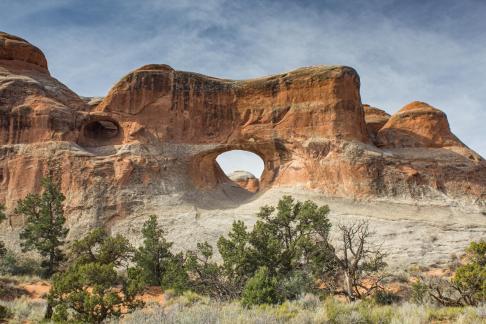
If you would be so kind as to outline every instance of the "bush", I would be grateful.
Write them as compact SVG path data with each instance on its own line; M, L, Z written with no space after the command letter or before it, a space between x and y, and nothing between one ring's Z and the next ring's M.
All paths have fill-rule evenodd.
M486 241L482 240L478 242L472 242L466 250L466 263L458 267L454 275L451 280L436 278L423 278L422 280L427 286L428 295L435 301L440 304L446 306L476 306L486 302Z
M17 254L12 251L8 250L4 256L0 260L0 275L13 275L17 276L28 275L33 275L37 276L42 275L43 271L39 261L30 257L26 257L25 255Z
M320 298L317 296L313 294L307 293L299 298L297 302L305 309L315 309L321 302Z
M247 306L257 305L264 304L274 304L282 302L282 297L278 293L277 289L278 283L276 278L269 275L268 268L264 267L260 267L253 277L248 280L244 288L241 301L242 305Z
M412 287L412 293L411 298L414 303L418 304L422 304L427 301L428 295L428 289L427 285L420 281L416 282L414 282L411 287Z
M8 308L4 306L0 305L0 321L3 321L7 319L12 315Z
M109 237L102 229L97 229L88 234L82 239L74 242L71 249L71 255L75 256L74 261L64 273L57 273L53 276L51 289L48 299L49 303L46 317L50 317L53 309L54 319L65 322L71 320L93 323L99 323L109 317L116 317L121 315L122 311L130 312L143 303L135 299L136 295L142 290L142 280L127 279L117 271L117 267L123 266L129 258L132 249L127 239L120 235ZM135 278L140 279L141 275Z
M8 312L9 320L13 323L39 323L43 320L46 302L42 300L42 301L33 300L29 297L23 296L10 301L1 301L1 306L7 308Z
M278 290L283 299L288 300L294 300L306 294L318 293L318 289L313 286L315 286L313 278L306 273L302 271L295 271L287 277L282 279L279 284Z
M220 300L226 300L241 297L242 293L250 278L254 277L259 268L265 267L272 278L284 279L277 289L281 298L294 299L305 293L314 292L316 282L322 282L324 277L331 275L335 269L335 258L334 251L329 242L329 234L331 226L328 216L329 210L328 206L318 206L311 201L299 202L288 196L283 196L276 207L268 206L262 207L257 215L258 219L252 230L248 231L246 225L241 221L234 222L232 229L226 237L220 237L217 244L218 249L223 261L221 265L216 263L211 260L213 253L212 247L207 243L199 244L196 252L189 251L186 255L186 262L185 267L191 280L190 288L200 293L209 295Z
M468 262L463 265L458 267L452 281L459 291L460 289L463 302L467 305L471 305L475 306L486 302L486 240L482 240L478 242L472 242L466 250Z
M399 301L400 297L396 294L385 290L378 290L373 296L374 301L378 304L381 305L390 305Z
M163 290L172 289L175 294L180 294L185 291L190 289L189 282L189 278L186 270L184 264L184 260L182 254L180 254L173 257L165 263L165 267L164 272L161 279L161 286Z

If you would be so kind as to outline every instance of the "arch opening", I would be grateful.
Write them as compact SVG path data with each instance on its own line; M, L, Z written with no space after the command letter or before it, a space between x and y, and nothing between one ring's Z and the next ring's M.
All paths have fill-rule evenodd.
M251 193L257 193L260 189L260 182L265 166L263 159L258 155L252 152L243 150L231 150L220 153L216 158L216 162L229 180L233 185L241 188Z

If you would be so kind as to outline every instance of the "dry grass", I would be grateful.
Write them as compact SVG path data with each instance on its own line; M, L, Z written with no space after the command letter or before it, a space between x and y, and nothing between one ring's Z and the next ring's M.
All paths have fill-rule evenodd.
M126 315L119 319L110 319L107 323L138 323L142 324L157 323L169 324L200 323L239 324L276 324L285 323L304 324L319 323L346 324L350 323L363 324L373 323L388 324L455 323L465 324L486 323L486 305L479 307L439 307L427 304L421 305L406 302L392 305L379 305L371 301L366 301L351 303L346 303L333 298L321 300L316 296L309 294L304 296L297 301L287 302L281 305L266 305L250 308L244 308L238 302L226 303L220 303L188 291L181 296L175 296L170 290L161 296L158 289L152 293L158 298L148 298L146 307ZM21 294L8 300L0 301L0 305L7 307L12 315L8 321L12 323L37 323L42 321L47 303L39 296L33 298L31 293L25 290L26 294ZM42 283L35 278L24 278L20 280L16 278L2 278L8 282L14 282L25 289L35 281L35 286ZM162 297L164 301L163 305L159 302Z
M486 307L446 308L441 308L428 305L419 305L408 303L389 306L381 306L370 302L342 303L332 297L320 302L316 296L308 295L297 301L289 302L276 306L266 305L247 309L242 307L237 303L221 303L213 302L206 298L188 295L167 300L167 305L152 304L120 319L111 320L110 323L138 323L142 324L157 323L171 324L198 323L241 324L254 323L267 324L293 323L297 324L326 323L344 324L355 323L407 324L436 323L460 323L465 324L486 323Z
M9 319L9 323L37 323L41 322L45 314L46 302L45 300L34 300L26 296L22 296L13 300L7 301L0 301L0 304L8 309L13 316Z

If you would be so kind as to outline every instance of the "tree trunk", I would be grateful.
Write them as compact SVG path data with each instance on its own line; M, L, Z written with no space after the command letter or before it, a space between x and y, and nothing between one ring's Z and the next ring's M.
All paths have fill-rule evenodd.
M49 320L52 318L53 312L53 308L50 302L48 300L47 305L47 306L45 314L44 319Z
M352 289L351 277L347 271L345 271L344 274L345 278L344 279L344 287L347 294L348 300L349 301L351 302L352 301L355 299L353 294Z
M53 275L54 271L54 265L55 253L52 251L51 250L49 257L49 263L46 276L49 278Z

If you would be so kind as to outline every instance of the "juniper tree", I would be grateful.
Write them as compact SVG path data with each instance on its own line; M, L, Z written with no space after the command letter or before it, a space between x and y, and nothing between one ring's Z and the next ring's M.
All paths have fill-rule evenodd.
M69 230L63 226L66 220L64 216L63 204L65 197L60 190L59 186L50 176L41 180L42 194L30 194L25 198L18 201L15 213L25 217L25 226L20 234L21 244L23 252L34 250L38 252L44 259L42 262L45 276L49 277L55 272L57 267L64 257L61 247L64 243Z
M159 227L155 216L153 215L143 224L142 233L144 239L143 244L135 253L134 260L137 266L142 273L146 284L151 285L160 285L164 275L170 266L174 266L172 263L174 256L170 250L172 244L165 239L163 230Z
M60 322L78 321L85 323L100 323L107 318L113 316L117 317L123 312L129 312L144 304L135 298L143 289L142 282L126 276L119 272L119 268L127 265L133 253L133 249L128 240L120 234L113 237L109 236L103 229L95 229L83 238L74 242L70 248L71 263L66 271L53 274L52 285L48 298L49 309L46 314L46 318L51 318L51 314L54 320Z
M242 295L241 301L243 306L249 306L263 304L276 304L282 302L282 297L278 290L278 282L276 277L270 275L268 270L265 266L259 268L256 272L254 276L249 279L245 285Z
M266 269L265 276L259 275L252 281L258 281L264 277L270 282L279 281L278 292L281 296L273 300L291 299L316 287L321 278L327 275L335 269L334 249L329 242L329 234L331 226L328 218L329 208L325 206L319 206L310 201L296 202L291 196L283 196L276 207L263 206L258 214L258 220L250 232L242 221L235 221L232 228L227 237L221 237L218 241L218 250L223 260L221 265L211 262L212 250L208 244L199 244L199 253L192 252L187 259L190 263L187 267L190 276L195 284L195 289L202 293L208 293L214 297L222 299L240 296L247 282L256 275L258 269ZM255 283L248 291L257 289L259 285Z

